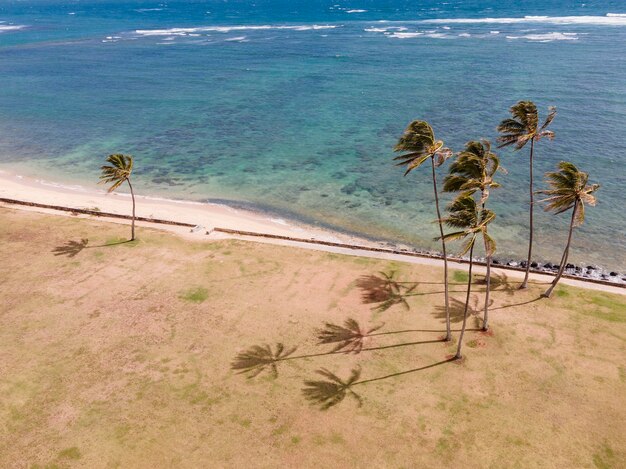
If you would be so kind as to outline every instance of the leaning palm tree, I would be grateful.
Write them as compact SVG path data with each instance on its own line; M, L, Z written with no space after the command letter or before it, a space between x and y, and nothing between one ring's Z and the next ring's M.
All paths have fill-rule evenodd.
M130 179L133 167L133 158L131 155L117 154L112 154L107 157L106 161L111 165L105 165L101 167L102 173L100 177L100 183L113 183L108 189L108 193L112 192L125 182L127 182L130 189L132 200L132 213L131 236L131 241L135 240L135 198Z
M457 157L449 169L449 174L444 180L443 192L461 192L470 195L480 190L480 201L481 209L484 210L491 188L497 188L501 185L494 181L494 175L500 169L500 162L498 156L491 151L491 143L487 140L481 141L471 141L467 143L465 148ZM488 310L490 302L491 274L491 264L493 252L487 248L487 238L484 237L486 257L486 287L483 322L483 331L488 330Z
M487 255L491 255L495 251L496 245L495 241L487 234L487 225L492 222L495 217L495 213L487 209L480 209L471 194L461 193L447 208L449 215L441 221L448 226L457 229L457 231L444 235L445 241L464 240L460 257L469 252L469 265L467 294L465 303L461 333L459 339L455 358L458 359L462 358L461 351L463 338L466 328L469 306L471 290L473 259L473 254L475 243L479 235L483 237Z
M302 391L306 399L315 404L318 404L322 410L326 410L331 407L339 403L348 395L354 398L357 401L359 408L362 404L362 398L352 390L352 386L358 383L361 373L360 367L352 369L350 377L345 382L340 378L325 368L315 371L319 374L328 379L326 380L309 380L305 381L305 387Z
M436 173L435 168L440 166L452 155L452 151L444 145L444 141L436 140L432 127L425 121L416 120L410 123L394 148L395 152L409 152L394 158L400 166L406 166L405 176L413 170L417 168L430 158L431 162L433 189L437 216L437 220L441 220L441 216L438 197ZM439 222L440 235L444 264L444 282L446 317L446 341L451 340L448 282L448 266L446 248L442 223Z
M600 186L599 184L588 185L588 174L579 170L573 163L561 161L558 166L559 171L546 173L547 182L551 188L537 192L549 196L541 202L547 202L546 211L551 211L557 214L573 209L569 228L567 242L557 275L546 292L542 296L549 298L564 272L568 257L574 227L583 224L585 217L585 205L595 206L596 198L594 194Z
M541 127L538 127L539 118L536 106L532 101L520 101L509 109L513 118L504 119L496 129L502 134L498 139L499 148L514 145L516 150L521 150L530 140L530 156L529 161L530 175L529 190L530 200L529 223L529 240L528 255L525 276L520 288L523 289L527 288L532 255L534 225L533 220L534 200L533 177L533 167L534 143L544 137L554 139L554 133L546 128L550 125L556 114L556 107L549 107L548 115Z

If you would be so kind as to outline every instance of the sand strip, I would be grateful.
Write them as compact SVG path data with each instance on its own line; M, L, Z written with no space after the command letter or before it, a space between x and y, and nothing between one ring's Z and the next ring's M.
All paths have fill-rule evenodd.
M231 208L223 205L171 200L137 195L138 226L156 227L197 239L201 236L206 239L207 235L215 239L236 238L358 256L386 259L441 267L443 262L438 256L380 247L361 239L302 225L289 224L283 220L274 220L261 214ZM0 172L0 205L46 213L103 217L110 221L128 224L130 220L129 212L130 194L90 190L80 186L71 188L37 179L32 179ZM626 295L626 286L605 281L564 275L562 282L574 286ZM514 278L524 278L524 269L508 266L491 266L494 274L501 272ZM450 260L451 268L467 270L468 259L455 258ZM554 276L548 273L532 273L532 280L548 284ZM477 273L484 273L484 263L474 261Z

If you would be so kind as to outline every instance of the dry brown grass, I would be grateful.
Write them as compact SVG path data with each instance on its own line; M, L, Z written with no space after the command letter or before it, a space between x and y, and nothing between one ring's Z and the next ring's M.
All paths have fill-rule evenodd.
M440 271L427 267L238 241L189 242L158 231L139 229L139 242L115 244L127 235L127 227L93 221L0 209L0 467L316 467L617 468L626 466L626 364L626 298L565 287L552 299L536 301L543 285L516 293L504 277L493 294L492 334L468 332L463 363L440 363L453 351L453 345L436 341L443 334ZM311 406L301 394L304 380L321 379L314 371L324 367L344 379L360 365L362 380L392 376L353 387L364 403L348 398L325 412ZM250 380L229 368L236 354L254 345L279 343L298 348L288 359L277 363L277 378L265 371ZM350 316L365 328L385 322L384 327L365 338L360 354L328 353L334 345L316 345L316 331L327 322L341 324ZM377 310L362 278L394 271L405 297ZM451 289L458 300L463 300L462 272ZM80 252L55 255L72 240ZM476 294L476 306L480 308L483 295Z

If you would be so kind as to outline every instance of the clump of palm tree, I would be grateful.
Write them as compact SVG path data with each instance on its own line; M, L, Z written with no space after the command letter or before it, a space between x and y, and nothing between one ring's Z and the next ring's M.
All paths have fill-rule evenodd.
M348 395L354 398L357 401L359 408L362 404L362 398L352 390L352 386L358 383L361 373L361 368L357 367L352 370L349 378L345 382L340 378L325 368L316 371L315 372L328 379L324 380L311 380L305 381L305 387L302 391L306 399L315 404L319 405L322 410L326 410L331 407L341 402Z
M572 209L572 213L567 241L557 275L546 292L542 296L549 298L564 272L568 257L574 227L583 224L585 217L585 205L595 206L596 198L594 194L599 188L599 184L588 185L588 174L579 170L575 165L569 162L562 161L558 165L558 171L546 173L547 181L550 189L537 192L549 196L541 202L547 202L545 210L559 214Z
M444 145L443 140L436 140L433 129L426 121L417 120L410 123L394 148L395 152L407 152L394 159L398 166L406 166L405 176L410 172L423 164L429 158L431 162L433 189L437 216L437 220L441 219L438 195L436 173L435 169L440 166L452 155L452 151ZM442 251L444 262L444 282L446 317L446 341L451 340L451 334L449 310L448 271L447 255L442 223L439 221L440 237L442 244Z
M268 344L253 346L246 350L237 354L231 365L232 370L239 370L238 373L248 373L248 378L255 377L265 370L269 371L274 377L278 377L277 363L285 359L295 351L298 347L287 348L281 343L277 343L274 349Z
M523 289L527 288L530 267L532 260L533 234L534 230L533 215L534 206L533 169L534 144L542 138L554 139L554 132L546 130L556 116L556 107L549 107L548 114L543 124L539 127L539 118L536 105L531 101L520 101L509 109L513 118L504 119L496 129L502 134L498 139L499 148L513 145L516 150L521 150L530 140L530 149L529 166L530 170L529 193L530 199L529 222L529 240L528 255L525 276L520 288Z
M344 321L344 326L329 323L325 323L325 327L317 331L318 344L336 344L331 353L342 350L347 353L352 353L356 354L360 353L363 347L364 340L374 332L382 328L384 324L381 324L368 329L362 328L356 320L349 318Z
M483 236L486 254L491 256L496 248L495 240L488 235L487 230L488 225L495 219L495 213L488 209L480 209L473 197L467 193L461 193L447 208L448 216L442 219L447 226L458 230L444 235L446 241L464 240L460 254L462 256L469 252L469 266L467 292L463 316L463 321L455 358L462 358L461 351L463 338L466 328L470 299L472 278L473 254L476 241L479 236Z
M132 213L131 236L131 241L135 240L135 198L132 185L130 179L133 167L133 158L131 155L117 154L110 154L106 160L111 165L105 165L101 167L102 173L100 177L100 183L109 183L113 184L108 189L108 193L112 192L125 182L127 182L130 189L132 200Z
M501 185L495 181L494 177L497 171L501 170L499 157L491 151L491 143L485 139L481 141L471 141L467 143L465 148L457 157L450 167L449 174L444 180L443 191L448 192L460 192L469 196L480 190L480 202L481 210L484 210L492 188L497 188ZM490 303L491 267L492 256L495 251L495 242L492 249L488 249L487 243L489 239L488 235L484 238L486 257L486 287L483 324L483 330L488 330L488 308ZM485 227L485 235L488 229Z

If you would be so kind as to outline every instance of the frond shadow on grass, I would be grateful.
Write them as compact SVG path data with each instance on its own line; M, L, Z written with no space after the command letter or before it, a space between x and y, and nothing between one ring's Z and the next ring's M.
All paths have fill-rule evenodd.
M335 346L331 352L336 352L342 350L347 353L352 353L357 354L361 352L363 348L363 344L365 339L384 326L384 323L368 329L362 328L355 319L349 318L344 321L343 326L330 323L326 323L323 329L317 329L318 345L327 344L334 344Z
M69 240L63 245L58 246L54 248L51 252L56 256L67 256L68 258L72 258L79 254L81 251L87 247L89 240L86 238L84 238L79 241Z
M373 310L379 312L383 312L395 305L400 304L408 311L410 308L406 299L413 291L417 288L418 284L413 282L399 282L394 279L396 272L392 270L390 273L380 272L379 275L364 275L358 278L356 284L362 293L361 297L363 304L374 304Z
M262 372L267 370L275 379L278 375L277 363L286 359L298 348L296 347L287 348L281 343L277 343L274 349L268 344L258 345L253 346L246 350L237 354L231 365L232 370L238 370L238 374L247 373L249 378L254 378Z
M88 246L89 241L87 238L83 238L79 241L69 240L65 244L55 247L51 252L56 256L67 256L68 258L72 258L76 256L85 249L91 249L101 247L106 247L124 244L129 243L134 241L128 240L115 241L108 243L98 245L94 245Z
M450 296L450 321L453 323L459 323L463 321L463 319L465 308L465 302ZM473 294L468 309L468 317L479 315L480 310L478 304L478 296ZM436 305L434 314L437 319L446 320L446 314L445 305Z

